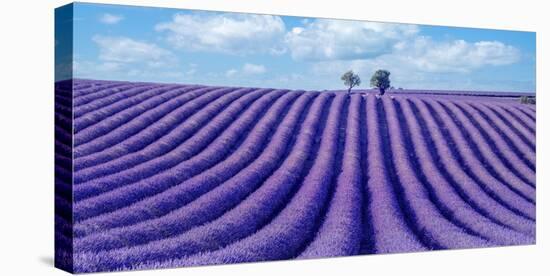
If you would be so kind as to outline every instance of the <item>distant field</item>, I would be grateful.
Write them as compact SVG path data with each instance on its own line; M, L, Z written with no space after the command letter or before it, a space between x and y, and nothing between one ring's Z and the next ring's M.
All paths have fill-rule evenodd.
M519 93L471 92L450 93L443 91L404 90L378 97L371 91L350 94L334 91L325 92L186 85L75 80L73 95L57 93L56 120L72 123L72 128L57 128L57 161L71 163L74 168L72 195L75 272L150 268L336 256L514 245L535 243L535 116L535 105L519 104ZM60 208L56 214L57 222L70 230L71 212ZM59 206L71 206L71 192L56 196ZM58 181L59 191L69 190L70 180ZM69 240L70 233L56 233L59 240Z

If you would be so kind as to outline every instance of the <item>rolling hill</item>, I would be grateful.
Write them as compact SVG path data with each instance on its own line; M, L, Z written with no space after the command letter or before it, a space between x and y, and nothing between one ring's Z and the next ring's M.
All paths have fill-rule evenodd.
M56 95L56 243L70 249L65 253L75 272L86 272L323 257L528 244L535 244L535 155L535 107L519 104L515 94L486 94L459 95L436 91L397 91L378 98L371 90L349 95L339 91L311 91L84 80L75 80L71 88L59 89Z

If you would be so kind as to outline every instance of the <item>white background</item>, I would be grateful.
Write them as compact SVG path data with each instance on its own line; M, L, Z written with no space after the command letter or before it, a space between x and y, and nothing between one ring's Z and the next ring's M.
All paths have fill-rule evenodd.
M350 19L360 19L411 23L537 31L537 37L537 234L537 245L501 248L354 257L304 261L292 261L237 265L172 269L157 271L125 272L131 275L285 275L381 275L537 275L548 274L550 269L549 231L545 224L549 213L546 201L550 198L545 184L550 178L545 170L550 164L548 142L550 138L548 129L550 116L548 95L549 83L550 15L544 1L506 1L454 0L450 1L432 0L388 0L378 1L356 0L284 0L270 1L235 0L139 1L119 0L96 2L233 11ZM44 0L40 1L2 1L0 12L0 232L0 275L64 275L62 271L53 268L53 129L54 121L53 66L54 8L69 1Z

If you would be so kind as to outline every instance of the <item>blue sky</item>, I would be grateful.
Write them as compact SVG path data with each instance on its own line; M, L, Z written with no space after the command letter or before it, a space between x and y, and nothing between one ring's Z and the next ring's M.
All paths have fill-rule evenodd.
M388 69L391 73L392 85L396 87L426 89L513 91L535 92L535 33L510 31L357 21L199 11L174 9L77 3L74 9L74 76L79 78L243 86L320 90L329 89L344 89L339 77L347 70L354 70L364 80L360 88L367 88L370 77L376 69Z

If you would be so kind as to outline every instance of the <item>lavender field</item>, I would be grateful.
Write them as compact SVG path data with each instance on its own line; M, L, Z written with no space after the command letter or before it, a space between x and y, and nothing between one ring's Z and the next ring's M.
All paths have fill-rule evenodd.
M535 105L520 104L517 95L492 93L464 95L442 91L395 91L379 97L371 90L349 94L341 91L308 91L84 80L74 80L73 89L56 93L56 204L56 240L72 248L74 272L138 269L388 253L530 244L535 244L536 196L535 165Z

